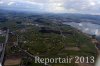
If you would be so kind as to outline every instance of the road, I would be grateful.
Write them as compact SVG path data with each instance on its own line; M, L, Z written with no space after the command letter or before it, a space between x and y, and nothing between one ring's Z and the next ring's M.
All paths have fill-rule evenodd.
M7 29L7 32L5 42L3 46L3 48L2 53L0 59L0 63L3 64L3 63L5 52L6 47L8 39L9 33L9 29Z

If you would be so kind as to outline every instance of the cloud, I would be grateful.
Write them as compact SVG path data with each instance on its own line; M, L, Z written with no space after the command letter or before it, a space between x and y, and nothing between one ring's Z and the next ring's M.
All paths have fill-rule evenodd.
M3 4L5 2L1 1L0 0L0 4Z
M72 9L76 12L75 13L77 12L78 13L88 13L95 14L95 12L98 12L100 7L100 1L98 0L68 0L64 3L64 7L69 11L71 9Z
M100 0L1 0L0 3L1 4L3 4L1 5L7 8L11 7L11 5L13 5L12 8L14 7L23 9L33 11L33 10L40 11L58 13L80 13L95 14L100 14L100 8L99 10L100 6ZM2 8L1 6L0 8Z
M48 3L46 4L45 5L45 9L50 12L58 13L65 12L66 9L64 8L62 3Z
M9 2L8 5L12 5L16 2Z

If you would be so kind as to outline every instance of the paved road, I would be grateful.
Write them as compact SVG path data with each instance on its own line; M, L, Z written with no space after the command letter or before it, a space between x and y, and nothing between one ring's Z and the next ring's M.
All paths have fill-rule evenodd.
M9 29L7 29L7 32L5 42L3 46L2 55L1 53L0 61L1 65L3 62L5 53L5 49L7 44L9 32Z

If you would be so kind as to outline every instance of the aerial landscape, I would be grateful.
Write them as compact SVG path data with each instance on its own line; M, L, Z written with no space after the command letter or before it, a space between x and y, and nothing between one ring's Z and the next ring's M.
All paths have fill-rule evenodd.
M77 4L81 2L80 1L70 0L47 0L49 1L43 0L25 0L27 1L21 0L1 0L0 3L0 66L99 66L98 63L100 63L99 54L100 56L100 13L97 11L99 10L97 6L99 6L100 5L100 1L94 0L81 1L83 3L79 4L79 5ZM75 5L73 6L69 5L72 4L73 4L74 1ZM89 5L88 6L88 7L85 6ZM67 3L68 5L65 4ZM83 8L82 10L80 9Z

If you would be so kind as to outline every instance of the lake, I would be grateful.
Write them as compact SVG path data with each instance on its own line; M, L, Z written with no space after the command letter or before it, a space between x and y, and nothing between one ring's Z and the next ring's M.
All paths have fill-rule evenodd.
M83 32L87 34L93 35L100 36L100 25L91 23L89 22L82 22L78 23L74 22L64 22L63 24L71 25L72 27L77 28L77 29L82 31Z

